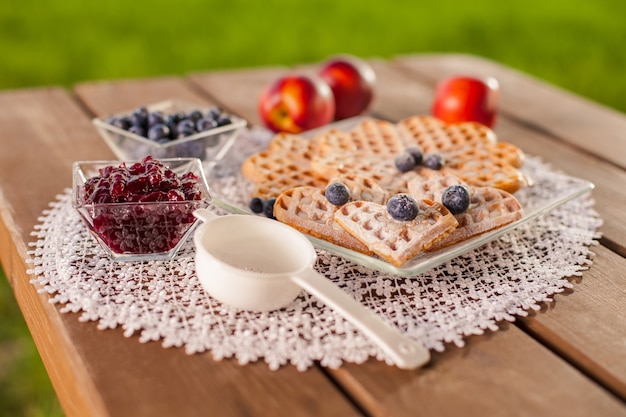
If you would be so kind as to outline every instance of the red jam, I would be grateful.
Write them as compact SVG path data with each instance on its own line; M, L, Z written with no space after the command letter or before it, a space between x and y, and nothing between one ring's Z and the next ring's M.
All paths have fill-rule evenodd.
M141 254L166 252L174 248L196 220L192 213L202 205L202 192L198 184L198 176L192 172L179 175L157 160L148 155L141 161L128 166L124 163L118 166L110 166L100 169L99 176L88 179L83 186L83 202L88 205L93 222L93 230L99 237L113 252Z

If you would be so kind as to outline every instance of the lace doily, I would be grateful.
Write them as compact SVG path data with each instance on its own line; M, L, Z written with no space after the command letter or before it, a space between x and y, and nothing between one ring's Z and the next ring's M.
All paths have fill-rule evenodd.
M174 261L112 263L105 255L72 208L70 192L66 190L44 212L33 234L37 240L31 244L32 267L29 271L39 291L50 294L50 302L60 305L61 312L78 312L80 321L96 321L99 329L123 328L126 337L137 335L140 342L160 341L163 347L179 347L189 354L209 351L215 359L235 358L241 365L263 359L272 370L289 363L304 371L317 361L323 366L338 367L344 361L360 363L372 357L389 362L382 352L348 322L304 291L287 309L264 313L254 313L228 308L205 294L195 274L193 242L189 240ZM444 351L447 342L462 347L466 336L497 330L499 320L514 321L516 316L526 316L529 310L537 310L555 294L573 286L566 277L577 276L591 265L593 257L590 247L597 243L601 221L593 208L592 197L585 195L529 222L482 247L413 278L404 278L372 271L325 251L318 250L317 270L390 323L431 350ZM542 187L529 187L516 194L525 208L567 185L563 178L535 157L528 157L524 170Z

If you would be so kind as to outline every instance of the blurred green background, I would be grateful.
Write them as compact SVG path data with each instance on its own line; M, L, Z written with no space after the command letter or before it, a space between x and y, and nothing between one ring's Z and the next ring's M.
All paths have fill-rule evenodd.
M395 55L428 52L458 52L473 53L497 60L626 112L626 79L625 26L626 3L622 0L530 0L511 2L492 0L458 1L454 0L420 1L319 0L315 1L268 0L262 1L230 0L127 1L113 0L96 4L81 0L48 1L42 0L4 0L0 12L0 89L56 84L68 86L78 81L101 79L130 78L227 68L293 64L318 61L336 52L347 52L364 57L390 57Z
M77 0L50 1L38 0L3 0L0 10L0 90L53 85L70 86L79 81L173 75L221 69L316 62L336 53L350 53L358 56L387 58L404 54L443 52L472 53L496 60L626 113L626 47L625 2L620 0L531 0L516 2L493 0L458 1L442 0L427 2L416 0L389 1L347 0L290 1L284 0L245 1L235 0L121 1L92 2ZM5 277L0 278L0 416L63 416Z

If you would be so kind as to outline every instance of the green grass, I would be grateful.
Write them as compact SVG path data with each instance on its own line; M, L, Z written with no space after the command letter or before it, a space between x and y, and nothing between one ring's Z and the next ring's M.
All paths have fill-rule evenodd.
M62 417L63 413L57 399L34 343L28 331L24 320L18 307L4 273L0 267L0 319L3 323L0 327L0 415L4 416L29 417Z
M444 0L428 2L409 0L392 1L344 0L293 1L193 0L138 2L114 0L99 4L77 0L65 0L61 2L8 0L0 10L0 50L3 54L0 69L0 89L53 84L68 85L85 80L144 77L165 74L182 75L192 71L314 62L337 52L347 52L366 57L429 52L467 52L495 59L625 112L626 77L622 76L626 63L626 53L622 43L626 38L626 27L623 23L626 5L622 0L529 0L521 2L504 2L497 0L478 0L471 2Z
M493 0L460 1L440 0L429 2L410 0L387 1L349 0L290 1L284 0L247 1L243 0L155 0L151 2L116 0L102 2L29 0L4 0L0 9L0 90L49 85L70 86L79 81L188 74L196 71L316 62L332 54L345 52L364 57L391 57L402 54L445 52L471 53L494 59L626 113L626 49L623 44L626 39L626 3L622 0L531 0L516 2ZM0 415L33 416L53 416L59 413L45 372L4 277L0 276L0 410Z

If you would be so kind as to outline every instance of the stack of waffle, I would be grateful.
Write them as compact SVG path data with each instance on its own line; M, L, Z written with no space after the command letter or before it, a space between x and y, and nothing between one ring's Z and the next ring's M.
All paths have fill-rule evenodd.
M242 174L256 185L251 197L258 197L264 200L275 199L274 216L279 220L303 232L338 245L367 254L376 255L396 266L400 266L423 251L431 251L446 247L500 227L522 217L522 208L513 193L530 183L521 171L524 155L520 149L508 143L498 141L493 131L485 126L472 122L449 124L429 116L414 116L395 123L367 118L349 131L329 130L309 139L289 134L277 134L265 150L251 156L242 164ZM424 155L438 153L444 162L440 170L430 169L420 165L404 173L396 167L395 158L410 147L418 147ZM396 220L388 214L385 206L390 197L400 193L410 194L419 205L418 217L409 221ZM456 184L465 185L470 192L470 206L464 211L454 215L441 203L441 195L447 187ZM342 182L350 190L350 201L339 206L330 203L325 196L326 185L336 182Z

